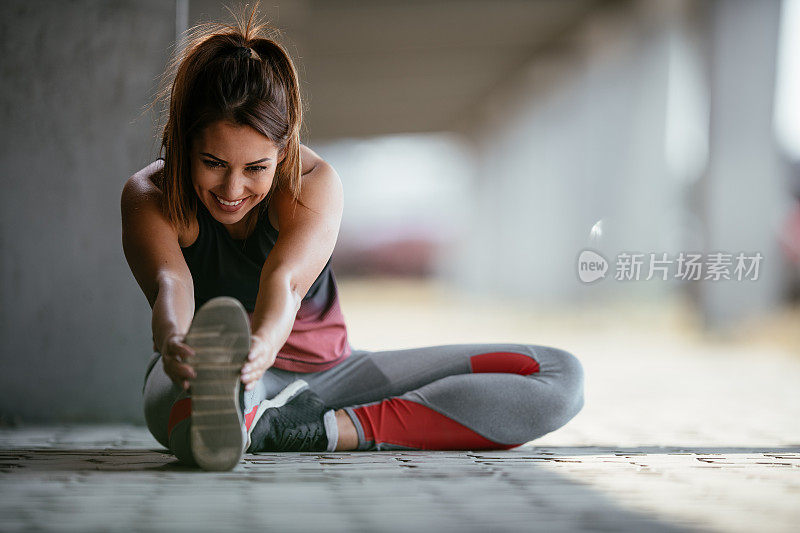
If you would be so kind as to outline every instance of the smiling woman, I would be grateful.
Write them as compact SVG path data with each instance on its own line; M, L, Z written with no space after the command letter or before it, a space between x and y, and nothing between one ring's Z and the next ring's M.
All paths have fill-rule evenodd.
M154 348L143 386L145 419L153 436L184 462L212 470L233 469L245 452L392 449L503 449L513 447L558 428L575 415L583 405L582 366L571 353L543 346L519 344L459 344L390 351L353 350L349 343L331 263L343 211L343 186L335 171L308 148L300 145L301 103L298 80L291 60L279 44L267 36L267 27L254 23L255 10L236 26L205 25L199 28L178 59L163 96L169 100L169 115L162 135L163 157L127 180L121 200L124 251L132 272L151 305Z
M203 129L193 144L191 152L191 172L193 187L198 197L211 212L216 214L234 238L245 239L249 232L249 225L245 217L236 216L240 211L251 214L250 209L265 199L271 190L276 166L280 162L278 146L251 127L220 120Z
M230 204L240 200L243 186L236 178L258 178L260 197L247 198L243 209L221 211L225 213L248 213L247 207L258 205L262 215L267 203L260 202L278 185L286 190L296 202L300 200L301 168L299 132L302 120L302 107L296 70L290 57L278 43L267 36L268 27L254 23L254 10L245 24L243 19L237 28L211 23L194 28L183 54L178 55L164 77L164 87L159 95L159 100L168 100L168 115L162 138L165 164L161 180L167 216L178 227L187 226L196 210L198 198L215 213L225 204L215 201L220 196ZM256 218L239 216L220 220L234 232L251 233ZM186 194L191 184L198 195ZM215 187L216 191L200 190L203 186Z

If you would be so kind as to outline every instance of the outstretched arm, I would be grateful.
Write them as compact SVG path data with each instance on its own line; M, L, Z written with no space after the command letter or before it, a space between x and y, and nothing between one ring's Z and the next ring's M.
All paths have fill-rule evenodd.
M343 188L340 178L334 169L307 147L301 145L302 171L301 203L296 203L286 191L276 189L273 203L278 221L279 236L262 269L257 299L252 321L253 342L248 362L242 370L242 381L250 388L274 362L277 353L289 337L302 300L332 255L340 227L343 208Z
M192 320L194 307L193 280L180 250L177 232L161 211L162 194L150 180L150 176L161 169L163 162L156 161L130 178L125 184L121 196L122 241L124 253L133 274L145 295L152 309L153 349L161 353L165 371L175 383L187 388L194 372L186 362L191 355L189 348L181 343Z

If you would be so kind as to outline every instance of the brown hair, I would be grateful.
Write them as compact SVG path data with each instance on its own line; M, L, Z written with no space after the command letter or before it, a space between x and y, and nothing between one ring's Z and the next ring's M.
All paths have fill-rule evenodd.
M234 13L235 25L207 23L196 26L186 33L184 47L175 55L162 79L162 88L154 103L168 103L166 120L161 140L161 147L165 164L158 178L164 195L163 209L165 214L176 227L187 227L191 216L196 214L199 200L193 192L190 171L190 152L192 140L208 125L221 119L252 127L275 143L283 160L278 164L272 186L266 198L257 207L262 213L275 188L282 187L297 201L300 194L300 175L301 171L299 134L302 120L302 106L296 69L285 49L272 38L277 30L256 19L257 3L247 16L237 17ZM257 218L251 218L248 234Z

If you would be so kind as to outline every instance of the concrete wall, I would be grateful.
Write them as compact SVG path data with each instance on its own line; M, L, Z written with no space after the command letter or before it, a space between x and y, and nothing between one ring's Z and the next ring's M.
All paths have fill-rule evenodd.
M108 420L143 421L140 398L144 366L151 352L149 306L129 270L121 249L119 200L123 182L155 155L151 117L140 115L154 89L155 79L164 67L175 30L175 3L154 0L134 2L77 1L4 1L0 27L0 172L3 190L0 207L0 415L25 421Z

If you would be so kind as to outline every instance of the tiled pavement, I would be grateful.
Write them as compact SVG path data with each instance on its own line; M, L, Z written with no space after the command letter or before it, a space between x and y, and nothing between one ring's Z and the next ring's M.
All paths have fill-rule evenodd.
M384 452L248 455L234 472L208 473L177 466L141 426L50 426L0 430L0 530L111 531L425 531L800 531L800 355L775 346L709 341L676 329L671 317L639 311L643 323L610 324L572 314L566 319L481 307L481 313L437 309L434 302L397 298L391 314L345 299L349 323L359 345L398 347L405 339L381 334L388 331L416 332L409 345L502 340L550 344L567 348L582 359L586 375L586 407L567 426L517 449L505 452ZM349 299L357 300L358 290L352 290ZM434 321L437 331L425 329Z
M796 531L800 520L800 447L657 447L527 446L504 452L385 452L249 455L233 472L207 473L175 465L173 457L154 447L145 429L132 426L72 426L3 431L0 455L0 530L111 531L227 531L232 530L317 531Z

